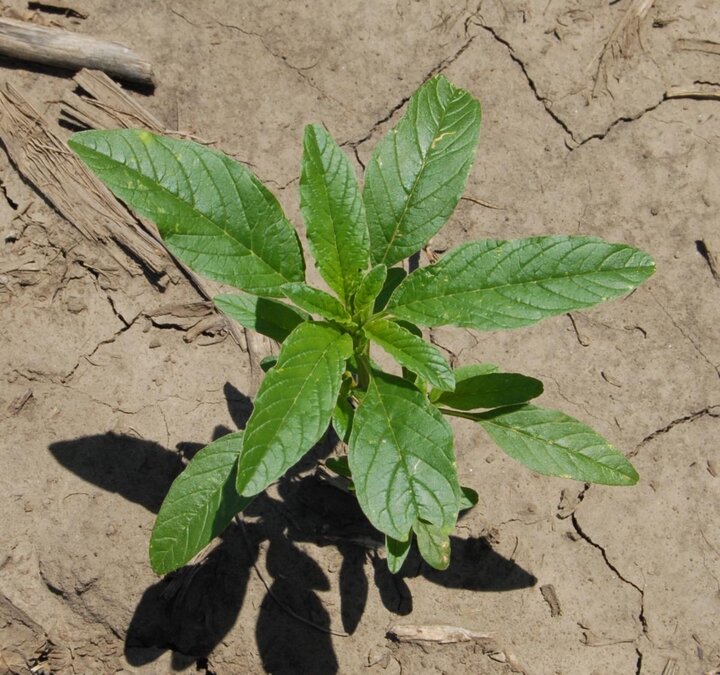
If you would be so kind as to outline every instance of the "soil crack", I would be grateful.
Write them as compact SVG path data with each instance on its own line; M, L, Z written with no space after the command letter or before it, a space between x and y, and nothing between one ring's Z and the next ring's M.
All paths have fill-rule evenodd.
M391 119L395 114L399 110L410 100L411 94L404 97L381 118L375 122L367 133L359 139L352 141L347 141L341 144L342 147L348 147L352 148L359 163L365 168L357 154L357 147L368 141L382 125ZM441 73L456 61L470 46L477 36L472 34L454 53L442 59L439 63L432 67L422 79L422 83Z
M355 150L360 145L369 140L380 126L392 118L395 113L399 110L410 100L411 96L406 96L401 99L385 116L375 122L367 133L359 139L354 141L347 141L340 146L347 146Z
M529 87L537 101L541 103L549 116L563 131L573 142L578 143L574 133L564 120L552 110L552 101L541 95L534 80L529 73L526 65L522 59L516 54L510 42L504 38L492 27L485 24L480 20L472 20L471 18L470 23L484 30L492 36L494 40L503 45L507 50L512 61L518 65L527 81ZM569 148L570 146L566 138L566 144ZM473 18L478 18L477 15Z
M668 101L681 100L698 100L702 97L698 94L685 93L687 94L672 94L666 91L658 101L650 105L633 115L622 116L614 120L604 131L590 135L582 140L574 147L570 149L571 152L579 148L593 140L603 140L617 125L621 124L634 122L640 119L645 115L656 110L664 103Z
M67 374L62 377L60 383L67 384L74 376L80 365L84 360L90 362L93 366L91 359L102 346L113 343L120 336L134 326L138 319L142 317L142 313L138 314L131 322L127 322L116 313L124 325L111 336L100 341L96 345L88 354L83 354ZM108 296L109 303L115 312L115 308Z
M272 56L280 61L286 67L293 71L307 84L316 91L323 97L334 102L342 108L346 110L345 106L335 98L324 91L308 76L307 72L317 66L318 61L306 66L299 66L290 61L288 57L280 52L273 49L267 42L265 35L257 32L245 29L235 24L223 22L210 15L208 15L213 23L222 28L235 31L247 36L258 39L263 48Z
M659 301L651 290L651 294L656 303L671 322L676 329L681 333L683 337L689 341L697 352L703 359L706 363L712 367L718 377L720 378L720 365L715 364L711 360L700 347L689 333L685 331L681 324L679 324L667 309L664 304Z
M19 208L19 204L16 202L9 196L7 188L4 182L0 178L0 192L12 210L16 210Z
M661 106L666 101L670 99L665 95L656 102L645 108L634 115L622 116L615 119L604 131L593 134L580 141L575 147L570 150L571 152L583 146L593 140L603 140L617 125L625 123L630 123L638 120L646 114L655 110Z
M567 135L572 144L566 139L565 144L571 152L594 140L603 140L617 125L636 121L646 114L655 110L667 101L687 99L696 100L701 97L698 93L688 92L664 92L660 99L641 110L635 114L622 116L615 119L602 131L580 139L564 119L552 110L552 101L540 93L536 84L529 72L526 63L518 56L509 40L503 38L495 28L484 23L480 17L478 9L466 22L466 30L468 25L475 25L489 33L495 40L506 48L510 57L520 68L536 100L541 103L550 117Z
M590 545L600 551L603 560L607 566L622 582L631 587L639 594L640 606L638 614L638 619L642 629L642 633L640 637L644 637L651 641L648 634L648 627L644 604L645 597L643 589L631 580L625 577L613 563L609 559L606 551L604 547L596 542L583 530L578 521L576 513L571 513L571 520L573 527L578 535ZM636 651L638 655L638 664L640 665L642 661L642 653L636 645Z
M126 329L130 327L137 317L136 317L129 323L118 310L110 292L102 286L100 278L103 273L85 262L85 261L78 259L76 262L92 276L98 289L105 297L113 313Z
M638 445L628 456L635 457L641 448L656 438L668 432L675 427L682 424L691 423L706 416L720 418L720 405L711 405L701 410L690 413L675 419L666 425L654 431L643 439Z

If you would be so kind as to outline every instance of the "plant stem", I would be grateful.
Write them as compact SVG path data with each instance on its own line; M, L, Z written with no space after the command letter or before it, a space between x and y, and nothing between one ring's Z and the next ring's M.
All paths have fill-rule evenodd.
M358 371L358 388L363 391L366 391L370 382L370 366L368 353L370 349L366 349L364 353L357 355Z

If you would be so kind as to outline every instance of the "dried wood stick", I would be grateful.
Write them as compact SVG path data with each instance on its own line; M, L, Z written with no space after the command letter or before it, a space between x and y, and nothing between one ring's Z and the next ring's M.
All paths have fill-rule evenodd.
M114 128L129 128L142 127L162 134L165 130L165 125L134 99L129 96L120 86L101 71L82 69L73 78L80 88L89 94L89 97L81 97L75 94L69 94L63 98L63 115L76 119L86 126L97 129Z
M694 39L685 39L681 38L676 40L674 45L676 50L689 51L697 51L709 54L720 55L720 43L708 40Z
M392 626L387 632L387 636L399 642L447 644L470 642L475 642L486 655L493 660L502 663L506 663L512 671L521 675L530 675L529 671L522 665L514 654L502 648L491 634L478 632L460 627L440 624L434 625L426 625L401 624Z
M447 625L425 625L399 624L391 627L387 632L390 636L400 642L432 642L440 644L445 644L474 641L483 642L488 644L493 641L493 637L487 633L482 633L459 627Z
M698 87L690 88L680 86L669 88L665 94L665 99L681 98L681 99L716 100L720 100L720 87Z
M13 58L74 70L85 67L101 70L122 79L146 85L154 85L151 63L123 44L106 41L56 28L45 27L22 21L1 17L0 22L0 53Z

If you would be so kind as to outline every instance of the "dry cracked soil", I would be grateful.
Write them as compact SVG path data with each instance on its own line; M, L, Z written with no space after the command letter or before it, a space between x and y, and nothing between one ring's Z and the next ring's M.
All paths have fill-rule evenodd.
M513 332L480 334L460 329L435 329L430 336L455 365L489 360L546 382L542 403L588 422L632 458L642 477L636 488L607 488L536 476L503 455L468 421L455 424L460 480L480 492L480 504L459 522L449 570L437 573L412 556L399 577L388 574L377 539L349 497L317 478L308 460L275 485L196 563L161 580L152 574L146 553L155 514L172 480L197 448L246 422L258 384L257 360L276 347L250 335L236 341L196 304L202 298L182 274L151 275L135 258L90 237L48 202L42 184L31 184L11 155L0 151L0 671L11 673L361 673L710 674L720 668L720 121L720 9L714 0L555 0L278 2L90 0L74 4L5 2L1 12L127 44L153 62L157 87L128 93L167 128L202 138L246 164L275 192L291 219L298 224L298 178L303 126L323 122L361 169L379 138L401 115L409 96L427 77L440 72L482 100L484 116L480 147L463 201L431 246L437 252L469 239L581 233L635 244L656 258L657 274L626 299ZM62 139L70 132L58 125L60 101L76 87L69 73L2 59L2 79L28 100ZM395 624L446 624L493 635L492 643L421 644L392 641L386 631ZM315 459L333 450L328 440L314 451Z

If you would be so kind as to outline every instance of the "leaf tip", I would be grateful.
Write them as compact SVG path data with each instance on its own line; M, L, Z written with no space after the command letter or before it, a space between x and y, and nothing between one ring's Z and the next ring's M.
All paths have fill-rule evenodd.
M161 577L176 569L169 565L167 563L166 557L162 555L155 550L154 541L152 537L151 538L149 548L149 558L151 569L157 576Z
M632 464L628 462L629 468L627 475L627 481L623 484L627 486L632 486L637 484L640 478L639 474Z

